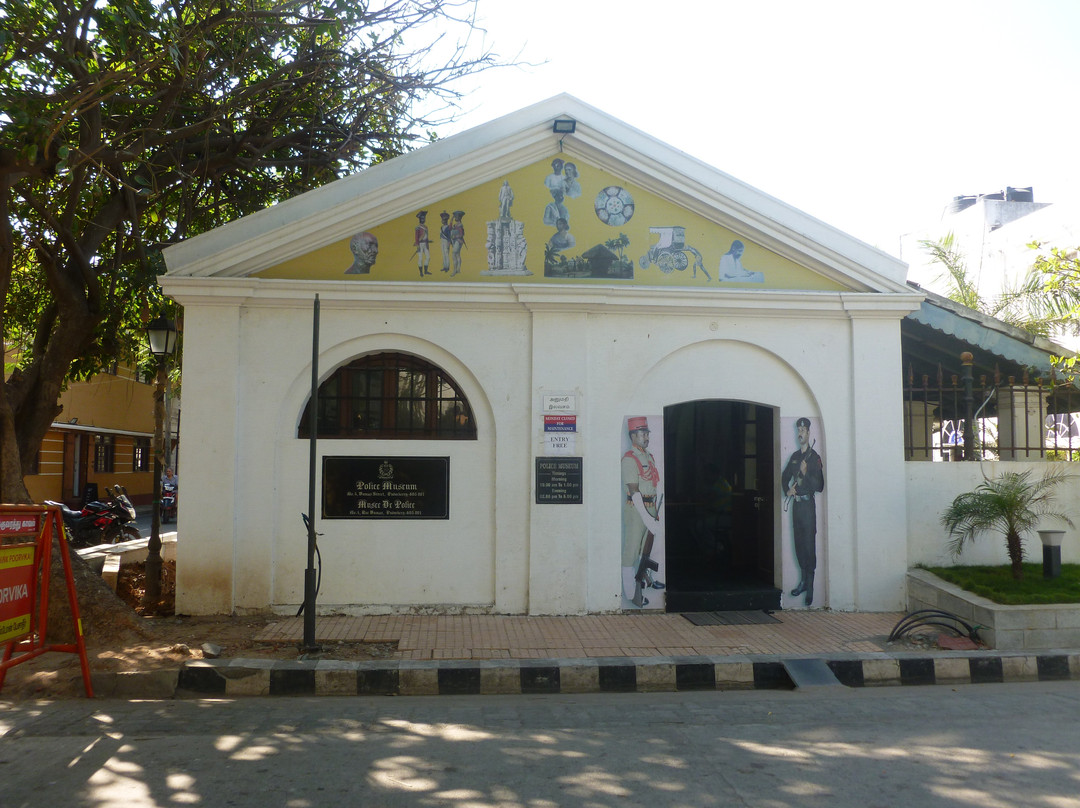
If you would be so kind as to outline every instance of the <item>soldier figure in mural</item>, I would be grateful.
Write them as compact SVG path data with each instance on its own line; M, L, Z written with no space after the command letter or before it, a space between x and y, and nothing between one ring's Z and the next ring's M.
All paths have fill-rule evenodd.
M354 256L353 264L346 270L344 274L368 274L376 261L379 249L377 237L369 232L362 232L353 236L350 241L350 250Z
M461 257L461 251L465 244L465 230L462 219L466 212L459 210L453 211L453 218L449 229L451 246L451 253L453 270L450 276L455 276L460 273L462 260Z
M428 228L426 224L426 220L427 210L422 210L416 214L418 221L414 231L414 245L415 249L414 253L417 257L419 273L421 277L432 274L429 269L430 259L430 252L429 247L430 241Z
M813 601L816 560L816 527L817 523L815 495L823 490L824 480L822 461L809 437L811 425L808 418L802 417L796 421L798 448L792 454L782 473L781 486L785 496L784 511L790 508L793 536L794 550L801 577L799 584L789 593L794 597L805 593L805 605L810 606Z
M451 249L450 216L448 212L444 211L440 213L441 224L439 231L440 244L443 264L441 272L449 272L450 268Z
M663 536L663 528L659 518L660 501L657 493L661 476L652 455L648 450L650 432L646 417L630 417L627 426L631 447L622 457L621 470L625 496L623 513L622 576L624 596L640 609L650 603L643 593L645 589L663 589L665 585L652 576L658 570L658 563L651 558L655 538Z

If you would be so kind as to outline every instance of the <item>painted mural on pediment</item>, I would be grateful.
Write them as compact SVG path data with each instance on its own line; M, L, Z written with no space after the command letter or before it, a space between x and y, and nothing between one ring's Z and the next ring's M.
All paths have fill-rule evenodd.
M622 285L732 287L837 291L842 285L771 251L742 235L612 174L580 162L555 156L452 195L429 200L410 214L361 228L350 237L256 273L258 277L393 281L456 282L616 283Z

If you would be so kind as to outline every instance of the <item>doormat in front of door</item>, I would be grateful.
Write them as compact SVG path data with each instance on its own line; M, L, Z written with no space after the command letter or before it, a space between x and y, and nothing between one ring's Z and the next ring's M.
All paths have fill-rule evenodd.
M696 626L718 625L745 625L778 623L783 622L766 611L712 611L708 612L693 612L683 613L683 617Z

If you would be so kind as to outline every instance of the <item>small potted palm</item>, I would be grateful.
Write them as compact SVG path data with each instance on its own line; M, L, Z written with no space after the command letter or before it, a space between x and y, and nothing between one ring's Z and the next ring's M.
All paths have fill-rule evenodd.
M1023 578L1024 535L1036 529L1044 519L1074 525L1067 514L1054 508L1055 487L1071 477L1065 468L1050 468L1040 479L1032 479L1031 471L1007 472L986 480L973 491L957 496L941 517L942 524L949 532L950 548L955 556L959 556L968 542L973 542L976 535L990 530L1004 534L1013 579L1019 580Z

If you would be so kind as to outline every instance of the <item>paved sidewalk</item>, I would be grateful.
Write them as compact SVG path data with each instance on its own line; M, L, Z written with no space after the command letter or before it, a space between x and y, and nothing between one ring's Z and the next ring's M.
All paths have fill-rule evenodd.
M170 676L122 677L94 682L99 694L127 697L185 695L207 697L314 695L473 695L799 688L989 683L1080 679L1080 650L998 651L924 650L887 642L887 636L903 614L781 611L770 618L763 613L718 613L719 625L696 625L683 614L599 615L567 617L394 615L359 617L319 617L316 621L316 644L340 641L397 643L396 652L390 658L358 662L319 659L318 653L296 661L237 659L190 661ZM257 641L297 644L303 641L303 617L285 617L255 635Z
M887 651L886 638L903 613L855 613L816 611L779 611L770 616L763 612L721 613L723 620L737 622L733 625L694 625L685 615L672 613L544 617L538 616L463 615L459 616L390 615L356 617L336 616L316 618L315 642L398 642L398 650L391 658L409 660L563 659L568 658L783 655L828 655ZM299 643L303 640L303 617L290 617L267 626L254 637L256 641Z

